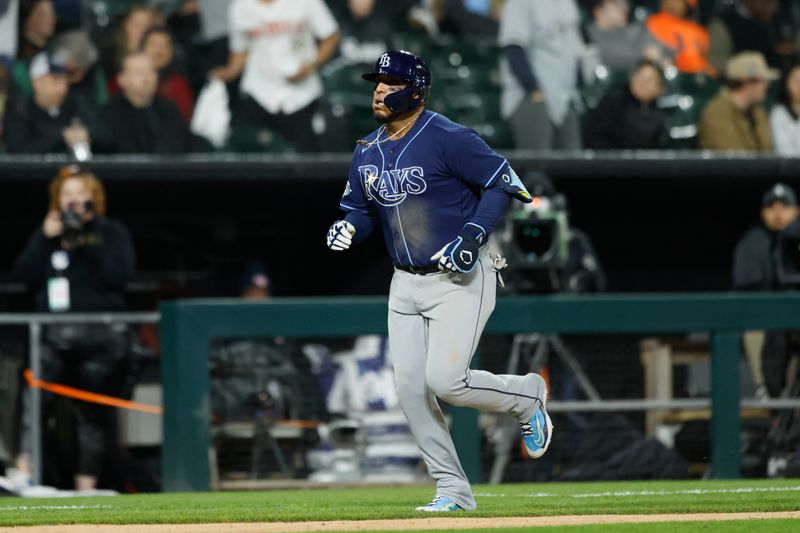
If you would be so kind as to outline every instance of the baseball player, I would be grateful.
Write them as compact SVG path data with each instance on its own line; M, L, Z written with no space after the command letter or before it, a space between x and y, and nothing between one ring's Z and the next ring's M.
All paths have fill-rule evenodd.
M390 289L388 321L390 352L400 404L437 487L434 499L417 511L457 511L477 508L436 397L453 405L511 414L520 422L525 449L531 458L542 457L550 443L553 426L545 408L547 391L543 377L532 373L525 376L501 375L470 369L470 361L487 320L495 306L496 267L485 243L513 198L528 203L532 199L506 159L494 152L475 132L424 108L431 86L431 73L422 58L405 51L394 50L384 53L364 79L375 83L372 110L380 127L360 141L354 151L348 181L339 206L347 215L333 224L326 235L328 248L339 252L364 239L380 224L395 270Z

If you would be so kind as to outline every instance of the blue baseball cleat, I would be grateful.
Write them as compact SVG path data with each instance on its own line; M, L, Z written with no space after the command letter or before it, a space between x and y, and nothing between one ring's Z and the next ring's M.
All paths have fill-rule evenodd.
M551 442L553 427L549 414L546 412L545 405L547 394L545 382L541 377L535 374L528 374L537 381L540 381L539 386L540 391L538 397L541 398L537 407L530 419L525 421L521 421L520 424L524 447L528 457L535 459L539 458L545 454Z
M462 507L449 498L441 496L436 496L429 504L415 508L416 511L429 512L440 512L465 511Z

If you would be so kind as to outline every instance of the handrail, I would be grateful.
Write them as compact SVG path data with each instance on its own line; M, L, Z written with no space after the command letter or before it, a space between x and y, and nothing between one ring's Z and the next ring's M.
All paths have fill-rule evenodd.
M500 298L485 330L486 334L509 334L529 332L556 333L667 333L708 330L711 338L712 419L711 424L711 476L718 478L740 477L739 437L741 400L738 367L740 355L740 332L749 329L800 329L800 293L699 293L695 294L628 294L525 296ZM164 385L164 425L163 472L164 488L169 491L208 490L209 475L207 453L210 435L207 362L210 342L214 338L287 336L318 337L345 337L366 334L387 334L387 298L277 298L264 302L243 302L239 300L178 300L162 304L162 374ZM477 417L466 422L454 418L454 437L467 473L479 471Z
M42 374L41 359L41 344L42 326L58 324L77 324L98 323L102 324L119 323L155 323L160 321L160 312L141 312L137 313L125 312L93 312L91 313L0 313L0 326L10 326L27 325L29 336L29 365L32 376L39 378ZM41 482L42 476L41 417L41 388L32 386L30 408L32 481L37 484Z

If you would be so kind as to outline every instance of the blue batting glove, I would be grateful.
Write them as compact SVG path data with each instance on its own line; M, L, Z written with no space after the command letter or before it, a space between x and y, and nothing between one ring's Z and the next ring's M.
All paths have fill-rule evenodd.
M435 254L430 259L438 261L439 270L466 273L471 272L477 263L479 258L479 251L480 247L485 241L486 237L486 233L483 228L476 224L472 223L467 223L462 229L457 238L447 244Z

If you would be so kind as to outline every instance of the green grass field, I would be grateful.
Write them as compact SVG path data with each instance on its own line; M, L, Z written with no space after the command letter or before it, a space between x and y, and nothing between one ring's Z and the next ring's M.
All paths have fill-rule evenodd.
M126 495L114 497L36 499L0 498L0 526L63 524L113 524L313 521L422 518L413 508L428 501L434 489L427 487L290 490L279 491ZM653 514L668 513L800 511L800 479L774 480L577 483L522 484L474 487L479 509L472 513L454 513L460 517L492 517L603 514ZM800 522L769 520L770 529L760 529L759 521L723 524L710 522L701 530L711 532L800 531ZM590 526L593 531L672 531L683 526L672 524ZM579 526L574 531L586 531L588 526ZM559 527L558 532L574 530L567 527Z

